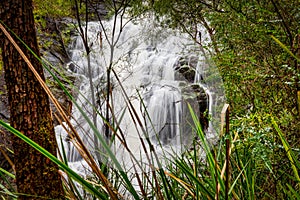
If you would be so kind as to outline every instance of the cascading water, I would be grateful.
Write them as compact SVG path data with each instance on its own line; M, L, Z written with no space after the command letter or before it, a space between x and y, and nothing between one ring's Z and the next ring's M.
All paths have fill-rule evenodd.
M195 136L191 127L192 121L187 107L187 103L191 104L197 114L204 116L204 112L209 108L209 113L212 114L213 98L208 86L200 81L202 60L197 59L202 56L196 45L187 36L176 31L155 27L152 20L138 24L128 23L123 29L118 41L114 47L113 67L130 101L132 108L129 104L116 77L112 76L111 79L113 88L112 93L111 106L114 112L110 115L114 117L114 126L118 125L117 134L123 134L128 147L133 154L141 159L145 160L141 141L148 138L154 146L158 154L162 156L166 152L179 153L189 146ZM96 88L97 106L98 112L104 116L106 109L105 105L106 72L110 59L111 47L104 38L104 30L101 30L99 22L88 22L88 35L91 51L90 55L92 71L91 77ZM92 108L90 104L91 95L89 84L86 53L80 36L76 36L70 50L72 58L72 71L78 75L81 85L79 89L82 95L78 96L77 102L85 111L88 116L92 118ZM59 141L63 142L69 164L79 172L85 173L82 166L84 163L75 148L68 140L67 133L61 126L56 126L56 131ZM72 121L84 142L91 151L95 151L93 132L78 109L74 107ZM126 167L130 168L130 158L121 142L116 139L112 146L116 156ZM97 120L97 128L103 133L103 119L98 115ZM206 127L208 133L215 134L210 122ZM113 27L112 22L107 22L104 27ZM137 124L138 119L142 121L142 126ZM137 112L136 116L133 115L133 109ZM107 30L108 37L111 31ZM199 85L194 89L195 85Z

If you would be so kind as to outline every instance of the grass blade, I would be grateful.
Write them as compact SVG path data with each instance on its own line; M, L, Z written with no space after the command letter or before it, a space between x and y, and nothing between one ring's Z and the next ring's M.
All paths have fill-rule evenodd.
M297 182L298 182L298 186L300 183L300 179L298 171L300 167L298 162L293 153L290 146L286 140L282 132L279 128L278 125L274 119L273 117L272 120L273 125L277 132L280 138L286 152L291 165L293 171Z
M92 194L93 194L99 198L102 199L106 199L106 197L102 194L90 184L81 177L75 172L71 169L64 163L59 160L53 155L39 145L23 134L6 123L1 120L0 121L0 125L2 126L9 131L37 150L42 154L48 158L53 162L59 166L60 168L61 169L67 173L75 180L79 183Z

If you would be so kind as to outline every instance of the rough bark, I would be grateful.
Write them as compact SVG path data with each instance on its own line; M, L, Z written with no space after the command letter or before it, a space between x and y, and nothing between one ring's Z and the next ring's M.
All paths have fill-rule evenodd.
M0 32L0 42L5 73L5 78L7 87L10 112L10 122L12 126L20 131L46 149L50 152L55 155L57 147L52 120L51 117L48 97L37 80L24 61L2 32ZM48 159L43 156L20 139L13 137L14 160L16 172L16 182L19 195L19 199L63 199L63 189L57 166ZM24 41L37 55L39 55L34 24L34 20L32 10L32 0L5 0L0 2L0 20ZM17 43L20 45L27 56L40 75L44 78L42 66L36 58L18 41Z

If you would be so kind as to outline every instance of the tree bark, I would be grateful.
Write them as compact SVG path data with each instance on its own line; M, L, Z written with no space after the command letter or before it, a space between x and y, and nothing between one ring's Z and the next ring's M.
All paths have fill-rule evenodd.
M47 95L27 65L15 49L1 31L0 33L0 43L2 51L2 56L5 73L5 78L7 87L10 112L10 122L12 126L36 142L55 156L57 148L53 124L51 117L49 102ZM16 182L19 195L19 199L63 199L63 189L60 177L58 173L58 166L53 163L34 149L18 138L14 136L13 140L14 160L16 172ZM35 30L33 14L32 0L3 0L0 4L0 20L16 34L39 56L38 48ZM15 38L17 42L41 76L44 79L42 64Z

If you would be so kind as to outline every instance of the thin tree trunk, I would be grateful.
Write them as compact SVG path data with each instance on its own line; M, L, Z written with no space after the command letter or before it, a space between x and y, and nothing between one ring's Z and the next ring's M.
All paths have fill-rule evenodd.
M90 55L91 51L88 42L88 33L87 33L89 17L88 9L89 1L85 0L86 9L85 12L85 26L84 28L81 22L79 5L83 2L79 2L76 0L74 0L75 10L75 16L77 20L79 28L79 32L81 36L82 40L87 56L87 66L88 70L86 74L86 72L83 72L88 76L90 87L91 94L92 108L92 118L94 126L97 128L97 105L96 101L95 88L93 82L93 75L94 77L93 70L91 64L91 57ZM102 149L100 145L98 140L99 140L96 134L94 134L93 140L94 138L95 155L98 161L98 162L102 163L103 162L101 156L100 151L101 153Z
M51 117L48 97L37 80L24 61L2 32L0 34L0 42L5 73L11 117L10 122L12 126L24 134L55 155L57 148L53 124ZM19 199L41 199L45 198L52 199L63 199L64 193L60 177L58 173L58 166L42 155L14 135L13 139L14 161L16 172L16 182L19 195ZM32 10L32 0L3 0L0 5L0 20L25 42L38 56L39 54ZM44 78L42 64L15 38L18 43L40 75Z

